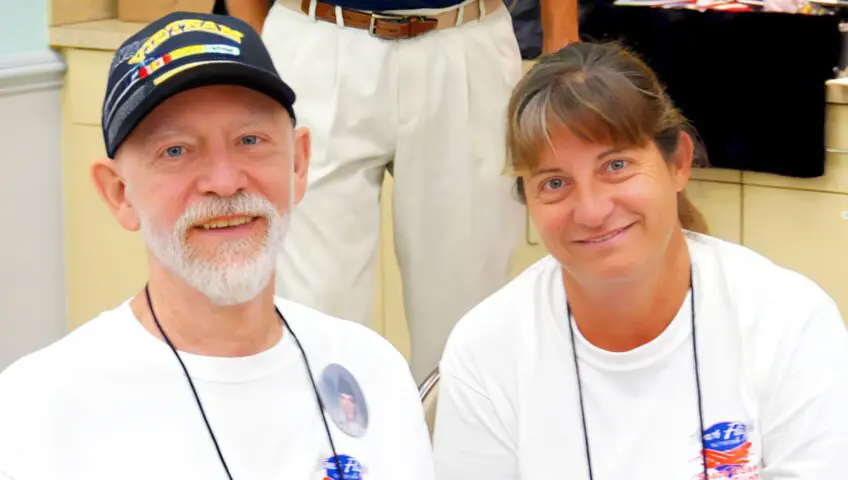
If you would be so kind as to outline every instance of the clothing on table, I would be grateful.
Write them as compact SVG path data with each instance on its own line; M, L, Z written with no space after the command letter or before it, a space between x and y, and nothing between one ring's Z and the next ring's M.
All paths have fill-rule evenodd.
M16 362L0 376L0 471L17 480L142 480L227 479L180 364L168 346L144 329L126 302L83 325L58 342ZM279 343L266 351L248 357L224 358L181 353L223 454L235 480L339 478L322 418L303 358L289 331ZM433 480L429 436L417 391L404 359L386 340L366 328L278 298L277 305L301 343L319 386L328 372L348 372L358 385L359 405L367 406L367 430L359 437L346 434L332 421L334 406L329 394L325 400L329 427L347 480L408 478Z
M400 41L380 40L365 30L314 20L300 10L300 0L286 0L275 3L264 25L264 40L281 75L298 95L295 108L299 124L311 130L312 152L306 195L293 211L277 276L278 294L338 317L369 325L374 301L375 267L381 233L380 198L384 174L390 166L394 182L393 214L395 246L402 278L405 310L411 336L411 363L414 376L419 382L437 366L446 338L456 322L475 305L507 282L511 257L524 229L524 208L514 199L511 180L504 174L506 109L511 90L522 74L521 61L509 14L499 0L481 2L491 8L483 18Z
M835 77L833 69L838 65L842 43L838 17L761 12L726 12L609 5L599 0L582 18L579 28L583 40L618 41L637 52L655 72L672 100L699 132L714 167L762 172L801 178L819 177L825 173L826 103L826 81ZM804 52L795 56L790 52Z
M776 265L746 248L703 235L686 233L693 264L697 351L703 406L705 444L709 478L757 479L838 479L848 470L848 331L833 300L811 280ZM440 391L434 441L436 476L439 480L568 478L572 480L589 479L577 381L570 338L561 266L553 257L545 257L464 317L451 335L441 367ZM631 351L613 353L593 346L574 328L593 473L596 479L627 478L637 480L703 478L698 404L689 295L674 319L656 339Z

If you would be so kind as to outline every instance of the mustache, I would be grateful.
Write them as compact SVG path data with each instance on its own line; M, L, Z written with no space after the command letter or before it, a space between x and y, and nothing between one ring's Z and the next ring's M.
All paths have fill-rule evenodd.
M266 199L258 195L245 192L240 192L230 197L211 196L190 205L183 213L175 225L175 229L179 232L184 232L193 227L216 217L235 216L263 217L272 220L280 215L276 207Z

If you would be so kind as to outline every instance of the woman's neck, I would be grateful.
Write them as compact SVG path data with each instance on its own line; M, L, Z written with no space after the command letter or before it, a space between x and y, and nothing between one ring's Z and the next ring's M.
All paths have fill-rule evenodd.
M608 351L621 352L632 350L651 341L660 335L676 316L689 292L690 284L690 258L684 235L675 233L664 256L644 274L626 282L617 282L606 285L593 285L588 287L577 282L563 270L564 283L572 315L579 330L585 339L597 347Z

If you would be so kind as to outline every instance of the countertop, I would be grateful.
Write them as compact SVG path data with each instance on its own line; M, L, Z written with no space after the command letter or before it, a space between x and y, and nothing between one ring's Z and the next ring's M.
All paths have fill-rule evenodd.
M834 79L827 82L828 87L827 92L827 103L847 105L848 103L848 77Z
M115 19L110 19L78 23L49 27L49 34L50 45L55 48L71 48L101 50L116 51L122 43L133 34L144 27L145 23L135 23L125 22Z

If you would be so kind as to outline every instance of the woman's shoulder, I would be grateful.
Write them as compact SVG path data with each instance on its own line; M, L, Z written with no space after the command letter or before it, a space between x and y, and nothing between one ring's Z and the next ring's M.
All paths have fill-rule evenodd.
M761 254L747 247L704 235L687 232L687 238L699 278L708 286L710 295L723 295L725 299L736 311L739 318L748 322L768 321L770 329L780 328L781 324L786 327L800 327L802 323L822 309L833 310L836 303L823 288L810 278L798 272L780 265Z
M552 297L557 292L562 295L561 269L558 262L551 256L545 256L530 266L500 289L475 306L459 320L450 335L446 344L444 358L448 360L463 357L463 361L470 360L469 355L480 361L488 362L495 357L503 358L517 345L518 339L538 330L542 318L550 308Z
M687 239L696 267L722 277L741 291L759 290L761 294L773 296L782 296L787 293L806 298L829 298L823 289L815 282L805 275L776 263L764 255L745 246L730 242L711 236L687 232Z

